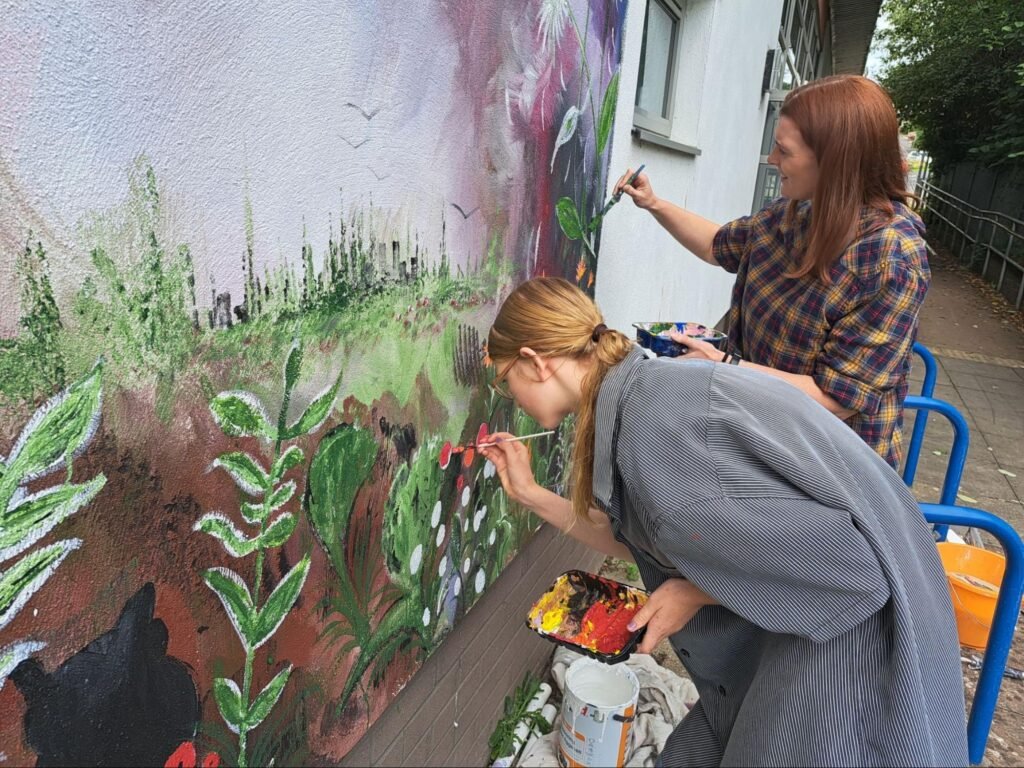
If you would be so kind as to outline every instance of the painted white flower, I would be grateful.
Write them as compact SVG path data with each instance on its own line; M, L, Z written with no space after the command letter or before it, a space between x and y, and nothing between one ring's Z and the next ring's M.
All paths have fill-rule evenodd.
M485 574L483 568L479 568L477 572L475 579L475 587L477 594L481 593L483 591L485 584Z
M462 527L464 532L468 531L469 523L470 522L468 516L463 522L463 523Z
M410 572L413 576L417 573L422 563L423 549L422 544L418 544L411 554L410 561Z
M537 17L538 29L543 45L552 51L559 43L567 20L571 11L568 0L542 0Z
M443 577L448 565L448 559L446 554L439 563L438 572L439 577Z
M496 530L492 529L489 534L488 541L489 545L494 546L496 539Z
M463 488L461 499L461 506L467 506L470 498L470 488L467 486Z
M446 529L444 524L441 524L438 530L436 538L436 546L439 547L442 545L444 538Z
M486 504L477 510L474 516L473 523L473 527L474 531L479 531L482 523L487 512Z
M468 574L471 564L470 558L467 557L464 561L462 570L464 574Z
M492 479L496 474L496 467L493 462L487 461L484 466L483 474L486 479Z
M422 620L424 626L428 626L431 618L431 614L429 608L425 608L423 614Z
M457 575L455 575L453 583L453 593L456 597L460 594L461 590L461 578Z
M431 520L431 528L437 527L440 521L441 514L442 508L442 504L440 500L435 503L432 513Z

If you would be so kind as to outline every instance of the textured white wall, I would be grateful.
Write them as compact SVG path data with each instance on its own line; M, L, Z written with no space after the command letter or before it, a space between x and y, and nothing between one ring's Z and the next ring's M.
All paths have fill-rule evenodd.
M689 0L684 18L678 68L672 140L696 146L703 152L697 158L639 141L631 136L646 1L631 1L625 31L622 76L611 160L610 183L629 167L645 163L657 194L719 223L750 213L767 103L760 89L766 52L776 44L783 0ZM612 210L604 223L595 295L609 325L630 333L633 321L663 319L715 322L727 311L733 276L696 258L669 236L649 214L625 200Z

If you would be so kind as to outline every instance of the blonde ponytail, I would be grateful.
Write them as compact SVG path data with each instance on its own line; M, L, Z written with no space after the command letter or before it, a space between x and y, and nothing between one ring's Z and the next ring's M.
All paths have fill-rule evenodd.
M522 347L529 347L542 356L568 357L589 362L589 371L582 381L580 405L577 412L571 474L571 500L576 518L590 522L589 510L593 503L592 485L593 479L596 403L601 384L610 369L622 361L633 347L633 343L627 336L604 325L602 316L591 298L566 279L545 277L532 279L519 285L504 302L493 324L488 337L488 353L493 361L513 361Z

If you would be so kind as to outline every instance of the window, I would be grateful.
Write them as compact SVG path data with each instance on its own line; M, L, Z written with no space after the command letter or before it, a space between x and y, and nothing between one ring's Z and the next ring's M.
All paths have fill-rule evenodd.
M683 9L681 5L673 0L648 0L643 33L638 83L635 100L634 125L668 137L671 131L677 50Z
M754 196L753 211L758 211L780 194L778 171L767 163L767 158L774 140L774 135L778 120L778 110L787 92L796 87L817 77L821 46L818 10L818 0L785 0L779 29L776 59L779 63L773 75Z

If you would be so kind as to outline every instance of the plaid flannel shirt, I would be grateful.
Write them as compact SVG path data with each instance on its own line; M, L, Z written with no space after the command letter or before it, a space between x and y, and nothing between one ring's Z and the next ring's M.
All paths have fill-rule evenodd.
M800 202L791 221L787 216L788 199L778 199L758 213L723 225L714 238L713 254L722 267L736 275L728 321L730 345L746 360L787 372L812 376L818 386L843 406L856 412L846 422L894 468L902 458L902 418L919 310L929 286L930 275L921 219L901 202L894 201L895 216L890 220L865 207L859 219L857 238L831 267L829 286L809 275L798 279L784 277L805 250L810 220L810 202Z

